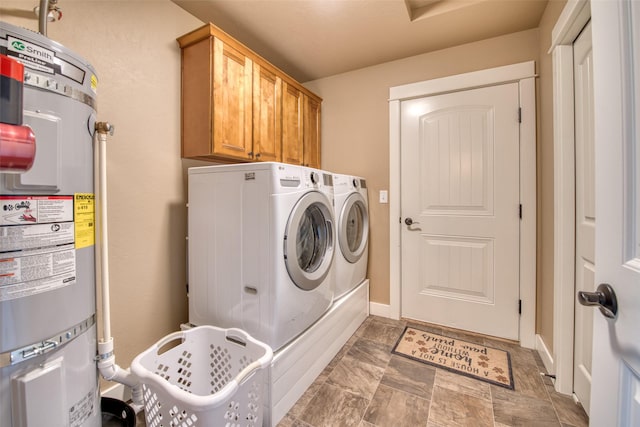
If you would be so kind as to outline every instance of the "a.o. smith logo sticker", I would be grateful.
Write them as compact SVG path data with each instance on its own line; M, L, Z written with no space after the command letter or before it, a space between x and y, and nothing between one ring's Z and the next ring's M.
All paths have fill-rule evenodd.
M7 50L10 55L19 59L27 66L42 71L50 73L54 73L55 67L55 53L50 50L26 41L18 39L12 36L8 35L7 40Z

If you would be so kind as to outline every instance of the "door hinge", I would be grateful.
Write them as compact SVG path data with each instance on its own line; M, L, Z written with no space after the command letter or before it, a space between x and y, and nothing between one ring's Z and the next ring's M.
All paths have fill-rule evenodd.
M522 204L519 204L519 219L522 219Z
M518 122L521 123L522 123L522 109L520 106L518 109Z
M518 305L518 314L522 315L522 300L519 300Z

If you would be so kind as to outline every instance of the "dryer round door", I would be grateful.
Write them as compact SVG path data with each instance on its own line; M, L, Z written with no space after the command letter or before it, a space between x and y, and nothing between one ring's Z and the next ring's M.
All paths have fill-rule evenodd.
M367 209L365 200L360 193L352 193L346 200L340 213L339 226L339 234L338 238L341 251L345 259L351 263L357 262L362 256L367 246L369 227L369 222Z
M284 238L284 253L285 263L289 276L298 287L304 290L313 290L323 283L330 271L334 250L334 230L332 209L326 196L319 192L313 191L304 195L296 204L288 220Z

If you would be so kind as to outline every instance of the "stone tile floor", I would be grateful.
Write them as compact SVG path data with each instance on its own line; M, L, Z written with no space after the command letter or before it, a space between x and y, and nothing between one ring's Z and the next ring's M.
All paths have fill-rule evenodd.
M370 427L426 427L471 426L475 427L534 426L580 427L588 425L588 418L581 406L568 397L555 392L550 378L540 375L545 369L536 351L520 348L516 343L405 320L397 321L370 315L280 423L277 427L337 427L341 426ZM391 351L407 324L429 331L509 351L511 355L515 387L513 391L392 354Z
M583 409L568 396L556 393L550 379L541 375L545 369L536 351L519 347L516 343L405 320L397 321L370 315L347 343L276 427L484 427L526 426L539 427L588 427L588 418ZM513 391L392 354L391 350L407 325L436 333L510 351L515 387ZM145 427L144 416L140 412L137 425Z

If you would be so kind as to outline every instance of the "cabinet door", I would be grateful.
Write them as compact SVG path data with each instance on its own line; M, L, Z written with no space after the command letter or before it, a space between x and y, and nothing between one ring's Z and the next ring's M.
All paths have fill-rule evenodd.
M214 39L213 112L213 154L221 156L246 160L251 158L252 148L252 61L239 52L218 39Z
M207 38L182 49L182 97L181 120L182 142L182 158L195 158L209 156L212 152L211 124L212 86L212 75L211 62L212 47L209 42L214 39Z
M302 121L303 105L303 93L299 90L283 80L282 106L283 126L282 132L283 136L282 142L283 162L291 164L303 165L303 125Z
M303 126L304 135L303 156L304 160L303 165L315 168L320 168L321 163L320 154L320 125L321 105L320 101L305 95L304 110L304 128Z
M282 86L282 79L273 72L254 62L253 75L253 143L254 159L262 161L282 161L282 122L281 118L282 110L281 106Z

